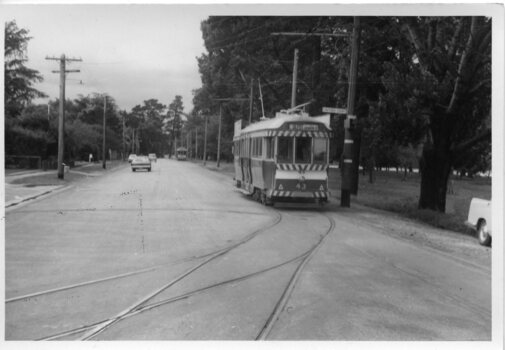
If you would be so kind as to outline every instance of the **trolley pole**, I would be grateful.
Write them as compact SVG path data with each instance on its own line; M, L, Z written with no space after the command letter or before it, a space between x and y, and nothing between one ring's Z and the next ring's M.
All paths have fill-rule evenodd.
M104 95L104 107L103 120L103 124L102 151L102 165L103 169L106 169L106 111L107 103L106 105L107 97L108 96Z
M60 73L60 92L59 111L58 134L58 170L57 175L59 179L64 179L64 167L63 163L64 157L64 134L65 126L64 128L65 114L65 85L66 73L73 72L80 72L80 70L66 70L66 62L77 61L82 61L82 59L66 58L63 53L60 58L54 57L46 57L46 60L56 60L60 62L60 71L51 71L54 73Z
M250 91L250 100L249 117L249 124L251 124L252 120L253 101L253 84L254 80L252 79L251 78Z
M298 60L299 54L299 50L295 48L294 53L293 73L293 74L291 102L291 108L294 108L296 105L296 96L297 80Z
M356 121L356 117L354 113L355 109L355 104L356 86L359 52L360 30L360 18L355 15L354 22L352 40L352 48L349 79L348 98L347 108L348 114L344 126L345 130L344 139L342 174L341 197L341 207L350 207L350 197L353 184L353 162L357 161L357 159L353 159L354 137L353 133L354 131Z
M208 120L208 116L206 113L205 117L205 121L204 138L204 146L203 159L203 163L204 167L206 165L207 155L207 128Z
M220 157L221 139L221 135L222 117L222 105L220 102L219 111L219 118L218 137L217 156L217 166L219 169L220 165Z

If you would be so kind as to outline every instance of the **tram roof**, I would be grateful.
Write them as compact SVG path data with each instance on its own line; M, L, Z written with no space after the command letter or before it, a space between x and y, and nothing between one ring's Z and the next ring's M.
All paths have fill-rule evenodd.
M290 114L281 112L277 112L275 118L268 119L257 122L250 125L241 130L240 134L250 133L255 131L277 129L281 127L284 123L289 122L302 122L321 123L325 125L328 131L331 130L328 124L324 122L321 118L324 117L311 117L306 113L294 114Z

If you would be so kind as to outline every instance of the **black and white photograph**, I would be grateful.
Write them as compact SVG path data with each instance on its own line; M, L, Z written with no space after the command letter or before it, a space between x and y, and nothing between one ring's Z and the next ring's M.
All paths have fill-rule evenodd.
M3 25L3 173L3 280L2 345L7 349L50 347L44 340L75 347L87 340L93 348L127 347L258 348L392 349L417 348L503 349L503 153L504 4L356 4L120 3L25 3L0 1L0 19Z

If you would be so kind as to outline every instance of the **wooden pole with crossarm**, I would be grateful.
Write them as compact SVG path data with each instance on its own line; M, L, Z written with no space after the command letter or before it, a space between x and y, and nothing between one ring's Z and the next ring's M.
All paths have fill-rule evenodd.
M80 70L66 70L66 62L78 61L82 61L82 59L66 58L63 53L60 58L54 57L46 57L47 60L55 60L60 61L60 71L51 71L54 73L60 73L60 90L59 113L58 136L58 170L57 175L59 179L64 179L64 166L63 162L64 156L64 132L65 110L65 83L66 73L76 72L80 72Z

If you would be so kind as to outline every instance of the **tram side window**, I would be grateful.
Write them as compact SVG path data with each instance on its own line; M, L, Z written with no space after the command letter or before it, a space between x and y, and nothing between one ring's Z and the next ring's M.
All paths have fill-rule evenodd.
M293 161L293 138L291 137L279 137L278 140L278 162L283 163L292 163Z
M273 159L274 157L274 142L273 144L274 139L272 137L269 137L265 138L265 151L266 159Z
M314 163L325 164L327 159L327 140L322 138L315 138L314 141Z
M252 156L255 157L261 157L262 155L262 139L260 138L253 138L252 141Z
M312 143L312 138L310 137L298 137L296 138L295 159L295 163L311 163Z
M255 138L252 138L251 141L251 156L254 157L256 156L256 143L257 143Z

